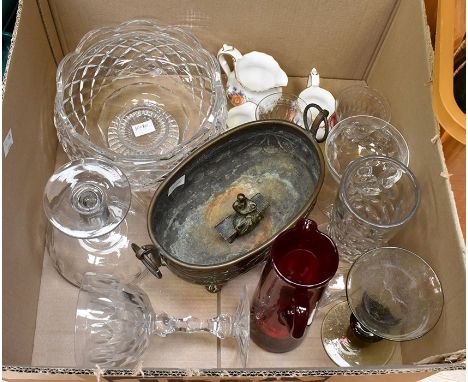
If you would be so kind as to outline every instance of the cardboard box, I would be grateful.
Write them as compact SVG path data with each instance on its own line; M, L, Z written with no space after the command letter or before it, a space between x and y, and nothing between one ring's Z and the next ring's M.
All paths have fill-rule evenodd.
M289 90L297 94L306 86L307 77L312 67L318 68L322 78L322 85L336 95L340 89L354 83L366 83L386 95L392 107L392 122L404 135L410 147L410 166L419 180L422 192L421 204L416 216L391 243L415 252L427 260L441 278L445 296L444 312L435 328L421 339L402 343L391 364L385 367L340 369L327 358L320 341L320 326L324 311L317 315L302 346L287 354L268 354L252 344L247 369L238 369L233 342L221 341L202 335L154 338L139 370L105 370L103 377L108 380L126 380L131 374L174 380L189 378L200 380L239 379L245 380L296 379L318 381L330 376L329 381L341 380L343 376L368 376L365 380L418 380L438 370L464 368L464 363L444 364L434 357L423 366L414 363L432 356L465 349L465 269L464 244L439 140L439 130L431 108L431 82L432 50L422 1L372 0L341 1L299 0L292 2L277 0L247 1L178 0L169 2L160 0L36 0L24 0L20 5L4 89L3 110L3 140L10 131L14 142L4 154L3 165L3 368L5 379L95 379L96 370L74 369L73 334L76 298L78 290L59 276L44 253L46 218L42 210L42 194L44 185L56 166L67 161L57 140L53 122L56 68L63 56L73 50L82 36L91 29L135 18L151 17L167 24L177 24L190 29L213 54L226 42L245 52L257 50L273 55L290 77ZM203 288L182 281L165 269L162 281L149 276L142 286L150 295L155 310L164 310L174 315L214 316L221 311L231 311L241 288L246 283L252 293L261 270L261 265L227 284L218 295L208 294ZM314 218L319 219L318 212L313 211Z

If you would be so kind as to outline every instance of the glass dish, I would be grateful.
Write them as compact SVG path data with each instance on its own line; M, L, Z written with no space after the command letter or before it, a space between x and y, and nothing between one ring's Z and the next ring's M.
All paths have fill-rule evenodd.
M328 123L328 111L323 109L318 105L314 103L307 104L304 100L295 95L281 92L271 94L262 99L258 104L255 113L256 120L284 120L295 124L311 132L316 138L317 142L323 142L327 138L329 130Z
M256 120L267 120L271 119L276 120L285 120L296 124L304 128L303 112L307 105L305 101L298 97L292 94L282 93L274 93L267 96L258 103L256 110ZM312 120L310 111L309 116L309 126Z
M55 123L60 141L69 158L97 157L104 158L117 166L126 174L134 191L153 189L184 157L212 137L224 131L227 116L226 105L219 68L216 59L200 45L193 35L179 27L161 26L147 20L134 20L112 27L99 28L88 33L82 38L75 51L67 55L60 64L57 73L57 93L55 103Z

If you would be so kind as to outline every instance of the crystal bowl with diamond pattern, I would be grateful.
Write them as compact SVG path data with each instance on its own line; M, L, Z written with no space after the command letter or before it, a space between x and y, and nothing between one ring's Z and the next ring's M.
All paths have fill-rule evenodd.
M133 190L150 190L155 188L169 172L191 152L213 137L224 131L227 116L226 105L219 68L216 60L198 41L190 32L175 26L163 26L148 20L133 20L114 27L105 27L93 30L84 36L75 50L62 60L57 71L57 93L55 103L55 124L60 142L70 159L89 157L98 157L108 161L119 167L129 179Z

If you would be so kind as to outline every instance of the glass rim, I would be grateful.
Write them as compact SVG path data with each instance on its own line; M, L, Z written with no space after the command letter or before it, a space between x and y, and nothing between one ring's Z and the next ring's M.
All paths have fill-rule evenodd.
M377 117L369 115L361 114L363 115L350 116L338 122L330 131L325 143L324 148L324 156L328 167L330 171L333 178L339 182L343 177L344 172L340 175L333 165L331 165L330 156L330 150L329 146L332 140L341 132L345 125L344 122L348 122L353 119L365 117L368 119L376 120L383 123L388 130L392 136L396 138L404 144L404 148L407 154L405 163L401 162L406 166L409 166L410 158L410 152L408 144L406 140L399 130L395 126L389 122Z
M352 264L346 277L345 289L346 295L346 301L352 313L361 324L372 333L384 339L398 342L417 339L423 336L435 327L439 321L442 315L445 298L441 281L437 274L427 261L415 253L405 248L393 246L386 246L382 247L378 247L367 251L360 255ZM378 250L387 250L403 252L418 259L421 262L430 270L440 286L442 303L439 314L433 325L423 332L411 337L407 336L395 336L383 334L378 331L363 324L358 318L357 312L350 303L348 287L350 277L360 261L367 256L371 255Z
M335 100L336 106L338 106L339 102L343 95L350 91L354 89L364 89L377 96L379 100L381 100L385 110L387 118L382 120L388 122L391 120L391 116L392 116L390 104L388 100L380 91L365 84L355 84L347 87L340 92L337 96ZM352 117L350 116L343 119L343 120L347 118ZM335 111L336 114L336 108ZM338 113L337 116L338 119Z
M303 105L305 107L302 107L298 102L299 109L300 109L302 113L304 109L307 105L307 102L294 93L286 92L284 92L280 91L282 92L277 92L269 94L262 98L256 105L255 112L255 116L258 121L259 108L262 103L262 102L270 98L276 97L280 96L280 98L283 98L296 101L300 101Z
M274 241L271 247L270 252L270 260L275 271L278 275L283 280L288 284L294 286L306 288L320 288L325 287L328 283L335 275L338 269L339 265L339 253L336 244L332 238L328 235L318 230L317 224L314 220L306 218L301 218L293 227L281 233ZM296 282L285 276L279 269L273 257L273 253L272 253L274 244L280 239L285 237L293 231L297 229L301 229L302 223L309 221L315 224L317 233L322 236L329 241L330 245L334 248L334 252L336 255L336 269L331 275L319 282L311 284L304 284Z
M414 215L420 203L420 186L413 172L405 165L401 162L393 158L379 155L373 155L369 156L365 156L352 161L347 167L341 179L339 189L339 195L342 196L342 200L348 210L352 213L354 217L368 225L379 228L386 229L395 228L403 225L409 221ZM363 217L353 208L349 202L347 193L345 190L345 184L352 171L362 163L369 160L376 160L392 162L394 164L404 170L405 174L409 177L413 185L415 192L415 200L413 206L403 219L391 224L384 224L373 222Z

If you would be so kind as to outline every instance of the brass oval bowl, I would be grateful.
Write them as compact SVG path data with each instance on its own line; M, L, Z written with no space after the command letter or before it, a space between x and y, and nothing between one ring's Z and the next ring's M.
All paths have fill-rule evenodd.
M274 120L267 120L247 123L224 133L203 146L181 163L160 186L152 198L148 213L148 229L150 237L162 261L173 273L190 282L205 285L209 291L217 292L225 282L250 269L265 258L274 239L282 232L291 227L301 218L307 216L314 206L324 178L324 161L320 148L310 133L289 122ZM249 198L260 192L269 204L263 218L253 230L229 243L216 231L215 226L227 216L233 213L232 205L239 193L243 193Z

